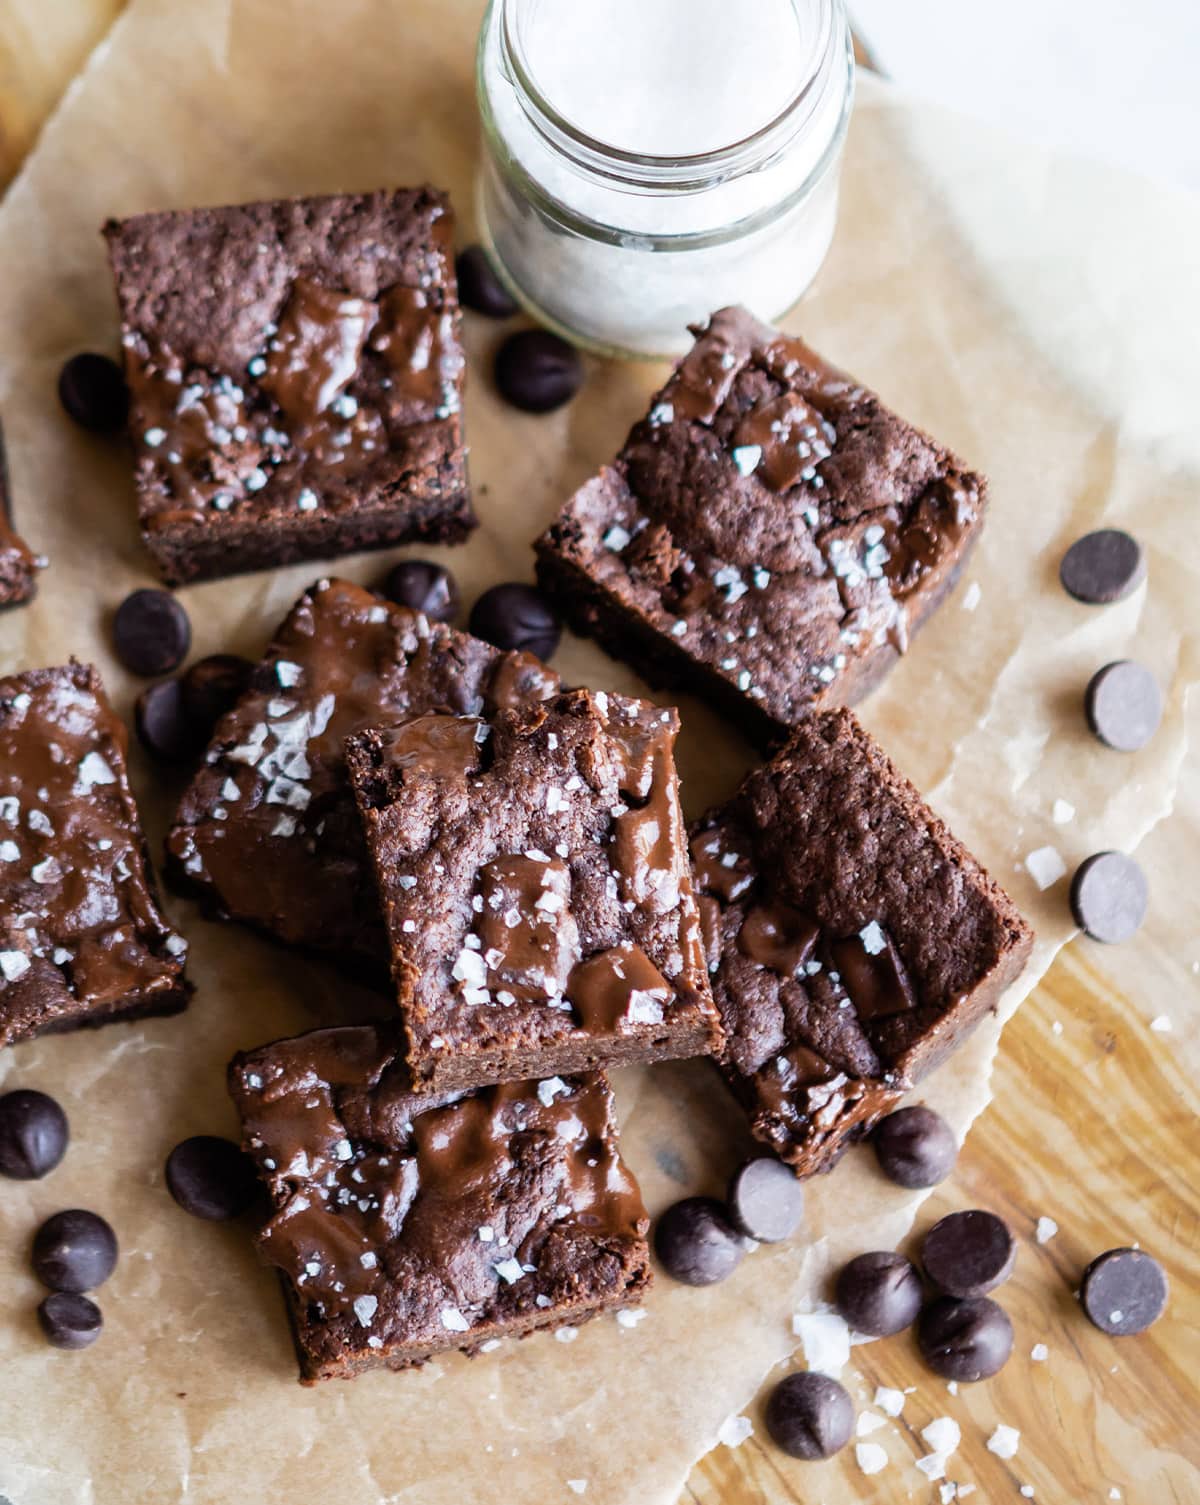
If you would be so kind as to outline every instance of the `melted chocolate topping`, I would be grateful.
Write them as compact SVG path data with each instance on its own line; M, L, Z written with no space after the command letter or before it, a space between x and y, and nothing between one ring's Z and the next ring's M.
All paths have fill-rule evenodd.
M821 933L819 928L808 915L785 904L755 905L746 912L737 937L738 948L753 961L787 978L794 978L813 956Z
M557 674L532 654L517 650L505 652L498 657L486 693L488 708L495 710L514 709L534 701L546 700L559 691L560 684Z
M571 1003L582 1025L589 1033L604 1034L620 1033L632 1027L661 1023L674 991L639 945L627 944L594 954L576 967L570 977L568 991Z
M727 903L739 898L751 888L755 877L748 857L727 849L719 829L700 833L693 838L691 845L691 855L698 888L712 894Z
M532 1304L531 1290L553 1289L563 1249L578 1244L642 1238L648 1222L638 1189L617 1155L610 1092L601 1077L509 1084L450 1100L411 1094L390 1032L363 1028L321 1031L238 1058L231 1070L231 1090L243 1118L245 1139L272 1191L277 1210L259 1237L263 1255L286 1273L300 1305L325 1317L354 1313L353 1341L366 1346L398 1338L446 1337Z
M397 285L384 290L376 302L299 277L290 286L274 322L264 326L260 351L237 377L188 362L164 345L152 346L142 334L128 335L126 369L141 429L134 437L139 455L150 455L164 482L165 499L144 521L157 530L207 515L255 505L258 496L269 501L276 484L303 485L305 502L312 509L328 503L321 477L335 466L340 483L369 471L392 445L392 428L443 419L458 411L463 359L457 338L456 311L433 289ZM448 247L449 224L443 216L430 229L442 260Z
M281 315L276 333L269 341L261 387L274 399L289 422L306 429L342 394L356 374L368 332L378 323L380 309L378 304L298 278Z
M803 988L808 984L808 967L815 971L833 1007L849 1006L864 1026L918 1006L903 962L889 933L877 921L868 921L859 932L846 937L830 937L813 916L782 901L749 905L741 914L735 940L737 951L751 962ZM738 855L732 863L724 829L717 827L693 836L692 847L697 886L726 906L748 890L755 879L747 858ZM764 1067L770 1078L768 1093L785 1092L784 1082L799 1081L798 1072L808 1073L814 1061L830 1075L836 1070L808 1047L800 1045L786 1055L793 1062L786 1072L777 1064ZM719 963L721 943L721 907L706 920L711 970Z
M903 962L889 934L880 925L867 925L861 933L831 943L829 949L843 986L860 1020L867 1022L907 1011L916 1007L916 1000Z
M569 868L558 858L547 862L517 855L495 859L481 870L478 881L482 907L476 929L487 970L487 986L502 1005L516 1000L561 1003L573 967L580 957L578 927L570 911L571 883Z
M472 717L431 714L419 717L387 730L387 756L392 766L411 774L436 776L440 778L461 780L478 767L481 736L486 730L484 723Z

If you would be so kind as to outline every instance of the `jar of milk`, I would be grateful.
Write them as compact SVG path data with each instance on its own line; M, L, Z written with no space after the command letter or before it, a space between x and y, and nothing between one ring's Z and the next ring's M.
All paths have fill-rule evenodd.
M498 272L533 316L575 342L609 354L672 356L689 346L688 326L726 304L741 303L762 319L775 320L808 288L828 249L835 225L840 161L853 94L853 60L843 0L491 0L480 37L477 81L485 144L478 186L480 229Z

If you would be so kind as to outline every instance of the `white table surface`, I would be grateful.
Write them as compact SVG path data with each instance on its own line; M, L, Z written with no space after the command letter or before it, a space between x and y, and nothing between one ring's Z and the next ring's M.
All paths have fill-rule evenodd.
M1195 0L1007 0L1002 4L973 0L849 0L854 26L881 70L909 91L1002 126L1029 139L1129 167L1161 181L1200 190L1200 7Z

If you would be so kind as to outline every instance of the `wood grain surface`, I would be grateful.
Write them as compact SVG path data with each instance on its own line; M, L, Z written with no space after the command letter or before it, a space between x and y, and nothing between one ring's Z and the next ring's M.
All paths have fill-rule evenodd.
M1197 1296L1197 1126L1195 1089L1186 1069L1199 1017L1194 972L1200 963L1200 921L1189 997L1162 996L1161 972L1153 998L1114 985L1109 953L1084 939L1069 947L1005 1031L994 1078L995 1100L969 1137L954 1176L929 1199L915 1233L948 1210L985 1206L1009 1219L1021 1243L1016 1273L1000 1295L1017 1329L1014 1356L998 1378L954 1393L922 1367L909 1335L857 1347L845 1377L858 1406L869 1409L877 1385L908 1391L902 1415L869 1435L888 1452L889 1466L870 1478L858 1467L853 1446L826 1464L800 1464L786 1458L765 1439L759 1401L747 1411L755 1431L740 1447L719 1446L696 1467L682 1499L696 1505L843 1505L948 1500L973 1487L976 1501L1127 1501L1179 1505L1200 1503L1200 1301ZM122 0L0 0L0 188L15 174L45 118L121 8ZM1083 1320L1073 1293L1087 1260L1107 1248L1137 1239L1167 1267L1173 1292L1167 1318L1138 1339L1110 1340ZM942 1481L928 1480L914 1465L928 1451L918 1434L939 1415L958 1420L963 1437ZM1159 867L1195 882L1199 866L1195 850L1162 841ZM999 1422L1020 1430L1019 1450L1009 1461L985 1446ZM1041 1244L1035 1237L1039 1217L1053 1218L1059 1231ZM1147 1020L1163 1013L1172 1018L1172 1033L1148 1029Z

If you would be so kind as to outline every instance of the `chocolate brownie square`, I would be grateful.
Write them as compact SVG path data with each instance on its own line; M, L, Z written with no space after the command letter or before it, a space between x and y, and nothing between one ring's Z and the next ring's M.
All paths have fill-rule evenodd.
M460 541L476 525L468 494L460 405L464 366L452 254L453 220L447 197L429 187L140 215L105 227L120 307L140 521L146 544L170 585L415 540Z
M508 1084L467 1096L412 1094L394 1026L321 1030L235 1057L229 1072L230 1091L242 1120L244 1141L269 1190L273 1211L258 1237L259 1253L279 1270L288 1304L303 1383L354 1376L370 1368L409 1368L446 1349L488 1350L502 1339L571 1323L639 1302L651 1279L645 1235L649 1224L637 1185L619 1157L611 1094L603 1076Z
M735 795L692 827L692 851L715 997L726 1028L723 1074L751 1117L753 1132L802 1175L830 1168L844 1149L961 1041L1022 971L1031 950L1033 934L1004 892L938 819L846 709L810 716L772 761L749 775Z
M436 711L476 715L557 691L558 677L530 655L504 651L344 581L325 579L304 594L280 627L243 698L218 724L204 761L183 796L167 841L168 874L174 884L202 899L211 913L248 923L285 943L328 955L353 969L386 982L388 953L360 823L344 768L343 741L349 734L381 721L395 721Z
M73 662L65 667L33 670L0 679L0 1046L34 1036L138 1016L179 1012L191 993L184 976L187 942L172 930L158 907L137 810L126 774L126 731L110 707L96 670Z
M536 544L539 579L573 625L655 684L691 690L734 719L762 746L775 743L812 710L858 700L883 676L954 583L983 522L987 483L943 448L885 408L877 396L830 366L806 345L733 308L719 311L631 433L617 460L579 490Z
M36 573L47 561L36 556L16 531L14 524L3 431L0 426L0 608L23 604L32 598L36 591Z
M381 896L415 1091L445 1091L618 1064L712 1053L722 1035L707 979L673 759L678 713L621 697L577 691L491 719L428 717L365 732L347 741L347 760Z

